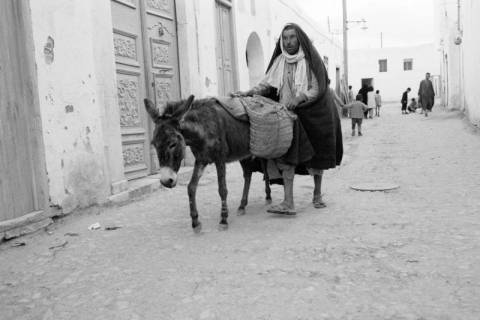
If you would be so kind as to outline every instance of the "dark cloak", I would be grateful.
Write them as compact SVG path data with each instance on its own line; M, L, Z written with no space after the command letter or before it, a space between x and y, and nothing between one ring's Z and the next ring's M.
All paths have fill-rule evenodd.
M289 28L295 29L299 43L304 52L308 70L311 70L317 81L319 90L318 95L315 99L303 103L294 110L298 117L294 125L294 134L292 144L287 153L282 157L285 162L302 167L320 169L330 169L340 164L343 156L343 146L341 126L338 112L328 86L328 74L321 58L311 41L305 33L298 25L292 23L286 25L282 31ZM281 54L280 42L283 39L280 37L277 43L268 67L267 72L271 67L276 58ZM277 101L279 100L278 94L276 89L272 88L269 97ZM297 173L302 173L301 170L297 170Z
M434 91L432 82L429 80L425 79L420 82L420 84L418 94L419 98L420 96L419 102L421 105L430 110L434 104L434 99L435 93Z
M367 85L363 85L361 89L357 92L362 96L362 102L367 105L368 103L368 93L369 89Z

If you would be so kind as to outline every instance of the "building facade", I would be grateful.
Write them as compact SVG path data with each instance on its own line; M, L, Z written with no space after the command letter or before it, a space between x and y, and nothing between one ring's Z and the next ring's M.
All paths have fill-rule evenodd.
M0 233L5 223L24 217L31 218L70 213L76 209L107 202L110 197L128 192L131 183L157 172L156 155L150 143L153 126L143 107L143 98L148 97L161 107L167 100L178 100L193 94L198 98L223 95L236 90L249 88L261 80L282 27L287 22L298 22L311 37L319 52L327 61L333 85L340 81L342 58L342 47L313 23L295 6L288 1L219 0L55 0L6 0L0 2L0 51L8 53L0 55L0 134Z
M478 126L480 125L480 93L476 86L478 82L480 71L480 46L478 39L475 35L480 26L480 3L475 0L467 0L445 1L435 0L435 15L436 43L437 54L441 70L442 80L442 102L447 109L456 109L464 112L472 123Z
M379 90L384 101L400 102L402 94L409 86L412 90L411 97L416 97L420 81L425 78L425 73L430 72L433 78L433 82L435 90L439 91L439 67L436 61L436 52L433 44L425 44L415 46L352 50L349 54L349 81L353 88L354 92L358 92L363 83L371 84L375 90Z

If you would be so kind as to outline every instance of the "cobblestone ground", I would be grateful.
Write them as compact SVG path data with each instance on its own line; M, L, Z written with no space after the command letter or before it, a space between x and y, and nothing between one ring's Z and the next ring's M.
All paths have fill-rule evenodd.
M203 233L195 234L191 231L185 180L173 190L161 190L139 201L120 207L64 218L48 231L21 238L26 246L14 247L12 241L0 245L0 319L424 319L480 319L480 136L467 126L456 113L446 113L437 109L427 118L419 114L401 115L398 106L385 106L381 118L364 121L364 137L351 137L348 119L343 124L346 157L341 167L327 172L324 181L326 209L314 209L311 204L313 182L311 177L296 177L295 192L298 216L290 218L265 214L263 184L259 175L254 177L247 215L235 216L242 186L242 175L238 163L228 166L229 204L231 211L229 231L218 231L220 203L217 193L215 172L211 168L203 178L198 193L199 210L204 228ZM388 192L359 192L348 188L353 183L383 181L397 183L401 188ZM273 189L274 201L280 201L282 190L277 185ZM99 221L103 229L90 232L87 226ZM105 231L103 226L122 226L118 230Z

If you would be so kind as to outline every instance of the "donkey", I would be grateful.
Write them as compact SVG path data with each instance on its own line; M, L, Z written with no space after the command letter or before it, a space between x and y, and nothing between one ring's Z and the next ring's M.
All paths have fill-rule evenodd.
M267 203L271 203L271 191L265 161L260 159L253 159L249 149L249 123L235 118L229 113L213 98L196 100L192 94L188 99L175 102L168 102L162 112L157 109L152 101L144 99L146 109L155 124L152 143L156 150L160 167L160 181L163 186L170 188L175 187L177 180L177 173L185 154L185 147L189 145L195 158L195 163L191 179L188 185L188 192L192 225L195 232L199 232L201 228L196 205L196 189L205 167L209 164L214 163L217 171L218 189L221 200L221 217L219 229L224 230L228 228L227 188L226 183L226 163L240 160L243 171L244 181L243 195L238 210L239 215L245 214L245 208L248 202L248 196L252 173L254 171L264 171L266 199Z

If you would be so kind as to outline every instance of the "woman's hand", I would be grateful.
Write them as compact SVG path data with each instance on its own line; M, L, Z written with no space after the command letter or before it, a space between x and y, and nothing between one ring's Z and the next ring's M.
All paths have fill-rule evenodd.
M304 98L299 96L292 99L288 102L286 106L288 110L295 110L300 104L304 102Z
M230 97L234 98L235 97L241 97L252 96L253 94L253 92L249 90L250 91L239 91L230 93Z

